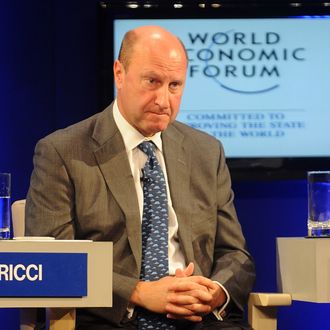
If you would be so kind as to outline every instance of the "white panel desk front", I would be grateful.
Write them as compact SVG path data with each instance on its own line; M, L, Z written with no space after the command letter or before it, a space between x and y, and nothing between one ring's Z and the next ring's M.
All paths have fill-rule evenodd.
M44 308L53 307L68 307L72 308L87 307L112 307L112 249L113 247L111 242L71 241L62 240L34 241L7 240L5 241L0 241L0 252L32 252L36 253L40 252L77 253L87 253L88 257L87 268L87 286L88 292L87 296L81 297L0 297L0 308L29 308L40 307Z
M292 299L307 302L330 303L330 238L277 238L277 279L279 292L289 293L292 295Z

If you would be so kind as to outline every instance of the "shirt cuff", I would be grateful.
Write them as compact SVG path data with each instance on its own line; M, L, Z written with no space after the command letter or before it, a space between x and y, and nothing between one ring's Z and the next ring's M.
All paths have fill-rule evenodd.
M213 281L213 282L218 284L223 290L224 291L226 296L226 300L224 304L220 307L217 308L213 310L213 313L218 320L223 321L223 319L226 315L226 310L225 310L230 301L230 296L228 292L224 286L217 281Z
M135 305L131 303L129 303L127 307L127 315L128 319L130 319L134 316L133 315L135 309Z

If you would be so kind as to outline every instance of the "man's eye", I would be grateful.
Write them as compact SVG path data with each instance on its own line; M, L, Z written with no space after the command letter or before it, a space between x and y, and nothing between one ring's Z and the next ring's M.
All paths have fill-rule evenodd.
M170 85L171 88L174 89L178 89L176 88L180 87L181 84L178 82L172 82Z

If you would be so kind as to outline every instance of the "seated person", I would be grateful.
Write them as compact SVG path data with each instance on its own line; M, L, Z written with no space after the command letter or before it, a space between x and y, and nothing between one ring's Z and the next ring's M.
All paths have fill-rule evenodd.
M53 236L59 239L87 239L113 242L113 308L77 309L76 329L251 329L243 321L243 310L255 279L253 260L245 247L245 241L234 208L230 177L221 143L213 137L175 121L184 89L188 60L182 42L167 30L156 26L143 26L128 32L123 39L119 55L113 66L117 97L108 108L86 120L51 134L38 142L35 150L34 165L26 206L26 236Z

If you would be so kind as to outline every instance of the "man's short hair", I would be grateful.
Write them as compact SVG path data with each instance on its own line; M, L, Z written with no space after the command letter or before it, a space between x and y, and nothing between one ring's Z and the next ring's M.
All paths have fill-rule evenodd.
M122 64L125 70L126 72L130 63L133 51L134 46L136 43L138 39L138 35L137 34L134 30L129 30L131 31L126 32L122 41L118 57L118 59Z

